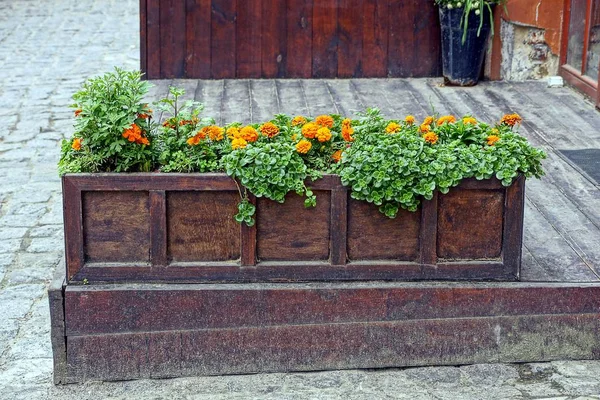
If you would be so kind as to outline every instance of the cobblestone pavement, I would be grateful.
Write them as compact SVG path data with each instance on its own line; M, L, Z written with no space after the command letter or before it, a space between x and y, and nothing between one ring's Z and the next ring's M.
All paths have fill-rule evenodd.
M192 378L59 386L53 386L48 307L46 288L63 252L60 183L56 170L60 139L72 132L72 110L68 108L70 97L86 77L111 70L114 65L137 69L139 64L137 0L55 0L44 2L29 0L0 0L0 178L0 399L162 399L182 398L193 399L364 399L395 398L426 399L512 399L554 398L558 399L589 398L600 399L600 362L578 361L520 365L482 365L370 371L347 371Z

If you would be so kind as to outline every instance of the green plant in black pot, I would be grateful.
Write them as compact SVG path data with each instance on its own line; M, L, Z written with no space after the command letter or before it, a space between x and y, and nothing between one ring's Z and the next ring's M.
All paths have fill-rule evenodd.
M471 86L477 84L481 72L490 33L493 35L493 28L494 24L493 13L497 4L504 4L505 0L492 1L486 0L434 0L439 7L442 44L443 74L446 85Z

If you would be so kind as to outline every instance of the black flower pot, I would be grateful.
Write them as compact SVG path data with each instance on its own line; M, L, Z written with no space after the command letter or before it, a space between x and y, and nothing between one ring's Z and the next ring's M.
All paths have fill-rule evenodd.
M439 13L441 27L443 72L445 83L449 85L466 86L472 86L477 84L481 72L491 28L489 8L484 7L483 18L483 24L479 32L480 16L473 11L469 13L466 37L464 43L462 39L464 30L460 23L463 13L463 9L448 9L440 6Z

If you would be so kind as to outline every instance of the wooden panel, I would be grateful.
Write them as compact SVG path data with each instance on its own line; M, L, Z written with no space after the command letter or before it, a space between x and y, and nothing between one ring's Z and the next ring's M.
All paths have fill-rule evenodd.
M257 253L259 260L287 260L291 261L308 260L327 260L329 256L330 224L330 192L322 191L314 191L317 198L317 205L313 208L304 208L304 198L293 193L287 196L284 205L264 198L257 199Z
M599 315L595 314L569 315L499 317L414 321L374 322L369 323L310 325L131 334L69 337L67 343L68 381L173 377L177 376L251 373L281 371L281 372L437 365L451 365L496 362L527 362L569 359L593 359L600 356L600 342L596 333L600 328Z
M186 0L186 52L185 77L205 79L211 78L211 0Z
M286 30L286 1L266 1L262 0L262 7L262 76L266 78L285 77L286 73L285 64L287 59ZM261 54L258 50L256 56Z
M212 12L211 25L211 68L212 78L218 79L227 78L234 78L236 71L236 29L235 25L237 0L212 0L211 7Z
M66 350L66 333L65 320L64 297L64 292L66 269L63 259L58 265L56 269L52 280L48 289L48 294L50 317L50 333L53 357L53 382L57 385L62 383L66 383L67 363Z
M245 0L237 3L236 36L236 65L237 71L236 76L242 78L260 78L262 71L261 56L262 51L261 44L262 31L261 27L263 15L262 12L262 0Z
M525 190L525 177L520 175L506 191L503 234L502 255L505 272L513 274L518 279L520 270L523 238L524 206Z
M167 203L168 249L169 259L173 261L211 261L234 260L240 258L240 226L232 217L237 211L237 205L239 198L238 192L168 192L167 197Z
M496 316L569 314L575 315L598 312L600 308L600 284L562 284L501 283L493 284L390 283L372 282L356 284L315 283L308 287L302 284L210 285L177 284L167 285L137 284L133 285L71 286L66 289L65 301L66 315L66 336L116 333L203 329L218 329L248 327L363 322L375 321L477 318Z
M313 4L313 0L287 0L287 10L286 14L287 22L286 26L287 30L287 40L288 56L286 62L287 78L308 78L312 77L312 40L313 18L312 14Z
M388 2L377 0L363 0L363 12L359 19L362 23L362 69L364 77L386 77L388 74L388 31L390 22L388 12Z
M362 77L363 43L362 44L364 20L362 22L363 12L363 0L338 0L338 30L337 34L339 39L337 55L338 59L337 76L341 78L356 77Z
M389 45L388 49L389 75L395 77L416 77L439 76L441 69L440 31L437 7L432 6L425 6L421 0L389 0ZM402 16L402 20L398 19Z
M337 57L338 45L337 24L337 0L314 0L313 5L313 27L312 44L313 48L312 55L312 77L316 78L333 77L337 75L338 62Z
M348 217L348 255L351 260L378 260L385 259L392 260L413 261L417 259L419 254L420 209L416 212L411 212L404 210L400 210L396 219L391 219L380 213L377 206L366 202L350 199L349 204Z
M147 192L83 192L83 222L84 254L87 262L148 262L150 254L150 228L149 197Z
M446 259L477 259L498 258L501 254L503 226L504 191L486 190L452 190L447 194L438 196L438 234L437 241L438 257Z
M147 21L146 36L146 65L147 69L145 71L147 79L157 79L161 78L160 64L161 56L161 45L160 16L160 8L161 0L139 0L146 2L146 17Z
M186 15L185 2L178 0L161 0L160 7L160 46L161 50L160 57L161 78L168 78L183 77L185 69L186 45L186 25L185 27Z
M150 191L149 196L151 225L150 229L151 239L151 250L150 257L152 266L159 266L163 267L167 265L167 223L166 196L165 191Z
M147 10L146 6L147 4L147 0L139 0L139 8L140 30L140 71L143 73L147 73L147 29L148 25L147 14Z
M79 272L84 263L83 244L82 203L82 195L80 190L76 183L71 180L69 176L63 176L62 181L63 205L64 232L65 248L65 255L67 267L67 279L70 279Z

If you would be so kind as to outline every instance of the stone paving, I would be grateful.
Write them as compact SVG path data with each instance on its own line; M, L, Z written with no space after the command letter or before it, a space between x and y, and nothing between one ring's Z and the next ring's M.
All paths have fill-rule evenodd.
M572 361L519 365L483 365L385 370L344 371L149 380L131 382L93 383L55 387L52 383L52 363L49 330L50 326L46 288L63 254L60 183L56 170L60 139L72 133L72 110L68 107L71 96L85 78L111 70L114 65L132 69L139 67L138 0L55 0L44 2L29 0L1 0L0 6L0 189L0 399L173 399L386 399L600 399L600 361Z

